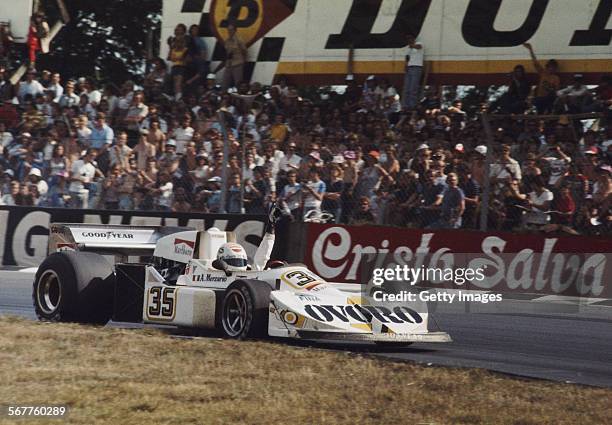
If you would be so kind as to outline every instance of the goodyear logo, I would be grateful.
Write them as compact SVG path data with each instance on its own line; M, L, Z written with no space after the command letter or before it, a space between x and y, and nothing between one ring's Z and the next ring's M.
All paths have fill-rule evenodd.
M254 43L283 21L293 13L294 2L286 0L213 0L210 11L211 26L218 39L225 40L229 37L227 28L229 24L233 22L236 26L238 35L243 42L248 46Z

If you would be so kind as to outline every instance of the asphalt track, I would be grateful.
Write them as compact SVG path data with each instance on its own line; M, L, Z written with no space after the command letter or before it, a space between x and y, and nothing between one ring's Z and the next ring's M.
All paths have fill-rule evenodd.
M434 313L434 317L440 328L452 336L454 342L445 344L432 344L418 343L402 349L390 348L384 349L368 344L354 344L314 343L317 348L361 352L396 359L435 365L482 368L519 376L604 387L612 387L612 307L609 302L601 302L596 305L578 305L569 301L561 302L548 300L544 302L505 299L501 310L489 310L489 314L464 313L459 306ZM31 301L32 272L0 270L0 315L13 315L36 320ZM119 323L110 326L125 326Z

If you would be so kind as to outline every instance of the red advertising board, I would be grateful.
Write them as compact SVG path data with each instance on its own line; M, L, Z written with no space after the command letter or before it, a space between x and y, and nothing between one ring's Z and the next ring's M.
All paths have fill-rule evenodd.
M387 267L397 265L406 265L411 268L428 267L433 268L482 267L486 269L486 280L468 282L464 289L574 296L611 298L612 266L609 260L612 256L612 239L601 237L548 237L542 234L487 233L463 231L407 229L372 226L355 227L324 224L308 224L304 262L323 278L333 282L366 283L371 277L371 269L365 268L364 263L376 263L375 267ZM428 282L428 286L437 283L442 285L446 282Z

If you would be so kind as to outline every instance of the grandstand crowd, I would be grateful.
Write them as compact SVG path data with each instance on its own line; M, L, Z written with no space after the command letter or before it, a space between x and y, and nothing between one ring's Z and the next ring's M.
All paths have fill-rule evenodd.
M57 73L30 68L16 86L9 82L9 69L0 68L0 205L186 212L264 213L269 202L277 200L291 220L300 220L311 211L332 213L336 223L370 223L427 228L479 228L480 209L488 207L488 228L503 230L529 229L586 234L609 234L612 167L611 84L608 76L597 86L584 86L580 74L566 87L562 87L555 61L541 65L527 44L539 74L537 82L529 80L520 64L509 77L507 92L493 100L482 99L477 109L464 110L460 97L447 104L435 87L420 89L417 105L406 105L400 90L376 75L359 82L350 74L341 89L297 87L280 75L270 87L238 80L235 68L229 78L209 73L204 47L195 45L185 31L170 41L169 63L159 57L151 62L149 71L138 81L100 83L87 76L68 81ZM494 142L488 145L480 116L484 111L507 115L491 122ZM486 175L487 145L493 148L489 177L492 192L487 207L481 204ZM227 181L223 181L224 137L228 138ZM580 113L601 113L599 118L583 121L571 117ZM221 206L221 186L227 185L226 204ZM557 118L542 119L543 114Z

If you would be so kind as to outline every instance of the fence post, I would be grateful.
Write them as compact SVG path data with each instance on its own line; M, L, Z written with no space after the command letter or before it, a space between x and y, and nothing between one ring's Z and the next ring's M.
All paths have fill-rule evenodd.
M488 216L490 200L490 193L491 189L490 184L490 169L493 157L493 136L490 125L488 114L486 112L481 115L481 119L486 138L487 153L486 154L485 164L484 187L482 193L480 217L480 231L487 231L488 227Z
M217 114L221 130L223 137L223 155L222 170L221 199L221 203L219 211L221 213L226 213L227 185L228 180L227 171L229 149L228 148L228 137L224 113L223 111L219 110Z

